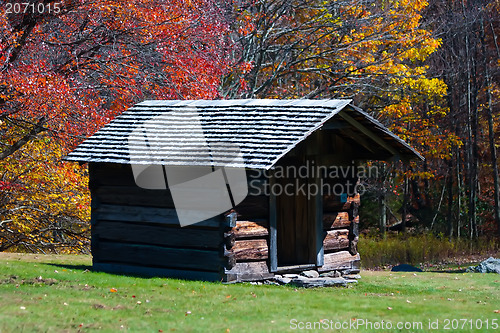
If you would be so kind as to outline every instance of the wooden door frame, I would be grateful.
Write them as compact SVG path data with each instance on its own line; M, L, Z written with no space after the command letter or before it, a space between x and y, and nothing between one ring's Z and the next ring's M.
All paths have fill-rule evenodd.
M269 183L270 187L269 202L269 264L270 272L277 273L279 269L278 264L277 231L277 199L272 190L276 182L274 175L271 175ZM316 259L315 266L322 266L324 263L324 252L323 241L324 237L323 224L323 198L321 186L321 177L315 177L315 182L320 193L314 197L315 220L315 236Z

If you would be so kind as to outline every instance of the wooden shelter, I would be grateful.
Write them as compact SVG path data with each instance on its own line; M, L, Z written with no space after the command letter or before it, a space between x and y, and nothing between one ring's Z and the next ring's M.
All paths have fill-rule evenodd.
M259 190L293 183L297 186L357 183L357 174L347 174L340 177L327 177L323 174L310 174L305 177L283 174L283 170L306 165L318 167L354 166L353 161L422 158L416 151L370 116L346 100L251 100L146 101L135 105L101 129L67 156L66 160L88 163L92 201L91 225L93 269L109 272L219 281L249 281L269 278L277 273L307 270L354 272L359 271L360 256L357 252L359 195L351 190L338 194L315 193L311 195L297 192L291 195ZM160 144L183 145L188 141L173 138L172 131L182 133L193 125L188 118L166 117L180 110L196 113L207 142L230 142L240 146L244 162L233 166L246 169L250 194L232 209L204 221L185 227L181 227L169 189L144 189L136 185L131 164L142 161L130 158L128 147L134 143L129 133L141 122L160 116L157 121L149 124L157 134L154 139ZM196 154L171 155L158 150L153 157L142 162L185 167L197 164Z

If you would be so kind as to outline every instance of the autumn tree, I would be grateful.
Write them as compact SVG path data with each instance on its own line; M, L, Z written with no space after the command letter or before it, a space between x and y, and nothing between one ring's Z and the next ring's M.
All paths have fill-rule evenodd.
M439 128L438 122L447 115L449 109L444 99L447 93L446 84L439 78L430 76L425 61L441 46L441 39L434 36L428 26L424 26L422 16L427 5L426 1L339 0L333 1L303 0L290 1L278 0L262 0L258 1L240 1L234 10L233 39L240 45L236 60L237 66L226 76L223 87L225 97L334 98L353 98L356 104L373 114L429 159L448 159L450 147L460 145L460 139L452 130ZM394 166L402 177L395 179L411 185L398 187L405 190L404 197L417 196L419 183L436 175L435 165L429 163L422 166ZM412 213L428 224L432 223L433 217L429 203L415 206ZM378 192L383 196L385 192L381 187Z
M85 171L60 161L67 151L135 102L148 98L179 99L218 97L219 78L224 74L227 67L227 53L230 49L226 36L227 28L223 10L211 1L115 0L90 1L76 0L57 1L51 0L32 0L28 1L3 1L0 6L0 183L2 190L0 197L0 250L21 245L40 248L55 247L49 243L75 245L84 239L88 214L88 195L85 191Z
M265 97L277 96L284 98L306 97L310 98L351 97L364 93L377 95L390 88L388 84L392 78L421 76L424 71L411 63L424 59L438 47L439 41L433 38L429 32L420 28L420 11L426 6L424 1L371 1L349 0L330 1L306 0L286 1L280 0L242 1L234 10L235 20L233 29L239 32L233 37L240 46L235 69L225 78L224 94L229 97Z
M464 145L452 147L449 151L451 158L444 172L447 176L447 207L444 215L447 221L448 234L458 236L465 235L472 239L483 233L491 233L495 228L500 233L498 169L497 151L498 145L498 107L496 101L499 96L499 74L498 67L500 56L497 37L500 31L499 4L495 1L470 1L433 1L426 15L428 21L443 40L443 45L431 58L429 63L431 73L441 78L448 86L446 102L450 112L438 125L463 139Z

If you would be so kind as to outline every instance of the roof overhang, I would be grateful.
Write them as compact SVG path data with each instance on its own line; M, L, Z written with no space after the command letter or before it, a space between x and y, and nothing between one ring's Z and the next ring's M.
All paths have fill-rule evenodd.
M153 164L187 166L211 166L241 167L257 169L271 169L282 158L312 134L320 129L343 126L352 133L359 134L358 142L374 153L374 159L419 159L424 160L420 154L379 122L362 110L350 104L352 100L306 100L247 99L243 100L164 100L144 101L126 111L81 144L64 159L70 161L104 163L139 164ZM235 149L239 149L244 159L235 159ZM212 151L207 153L203 151L207 147ZM217 147L216 156L214 160L214 147Z

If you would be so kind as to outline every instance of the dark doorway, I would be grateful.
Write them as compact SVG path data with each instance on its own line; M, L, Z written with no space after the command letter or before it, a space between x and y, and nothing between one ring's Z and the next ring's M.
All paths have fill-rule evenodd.
M301 265L315 264L317 256L316 252L316 228L315 203L314 196L308 199L307 192L309 180L301 178L283 178L275 180L282 189L288 189L287 193L284 192L276 197L276 227L277 249L277 263L278 267ZM304 191L297 191L303 185ZM294 184L287 187L284 187L288 184Z

